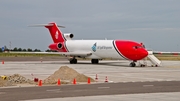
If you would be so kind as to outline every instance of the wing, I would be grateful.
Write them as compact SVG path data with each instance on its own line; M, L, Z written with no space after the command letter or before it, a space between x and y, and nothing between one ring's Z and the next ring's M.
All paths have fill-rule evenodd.
M157 51L153 51L153 54L159 54L172 55L180 55L180 52L169 52Z
M70 56L79 56L84 57L92 55L92 53L90 52L8 52L11 53L22 53L35 54L56 54Z

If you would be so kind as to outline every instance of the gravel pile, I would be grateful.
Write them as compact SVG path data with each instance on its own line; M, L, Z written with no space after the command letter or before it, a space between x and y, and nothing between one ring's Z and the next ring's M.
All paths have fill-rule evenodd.
M3 80L0 76L0 87L7 86L12 86L12 84L7 80Z
M10 76L8 76L8 81L14 84L18 84L27 83L32 83L33 81L29 79L27 79L19 74L14 74Z
M74 79L75 77L76 79L76 81L79 82L87 82L88 78L88 77L84 75L79 73L75 70L71 68L70 68L67 66L61 66L58 70L54 72L55 73L51 75L43 81L45 82L43 83L53 84L57 83L58 78L59 79L63 82L61 83L71 83ZM95 80L94 81L91 77L90 80L91 78L91 82L94 82Z
M68 67L69 66L61 66L58 70L54 72L55 73L51 75L42 82L44 84L57 84L58 79L62 80L61 81L61 84L68 84L73 82L74 78L76 79L76 82L87 82L89 77L83 74L78 73L77 71L73 69ZM28 79L23 76L19 74L12 74L14 75L7 76L7 80L2 80L4 79L0 78L0 87L3 86L9 86L19 84L38 84L38 82L34 82L34 80L32 80ZM90 77L91 81L91 82L95 82L95 80L91 78Z
M5 86L7 81L2 79L0 76L0 87Z

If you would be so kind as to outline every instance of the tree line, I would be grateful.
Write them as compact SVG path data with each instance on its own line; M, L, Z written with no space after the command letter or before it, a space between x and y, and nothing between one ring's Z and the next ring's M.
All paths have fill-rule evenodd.
M16 47L12 49L7 49L9 48L4 47L4 52L5 51L9 52L7 51L13 51L26 52L43 52L39 49L35 49L27 48L28 49L22 48L18 48ZM55 52L57 51L53 51L49 49L45 50L47 52ZM0 52L3 52L3 49L1 48L0 47Z

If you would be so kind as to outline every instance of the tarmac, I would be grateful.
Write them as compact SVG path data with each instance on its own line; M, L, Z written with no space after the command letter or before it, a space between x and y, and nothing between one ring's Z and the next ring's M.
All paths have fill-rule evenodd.
M48 77L48 76L52 74L62 66L69 66L69 67L74 69L80 73L84 74L93 78L98 77L98 81L94 84L104 83L106 75L107 77L109 82L115 83L127 83L132 82L130 83L139 82L154 82L167 81L169 82L180 81L180 62L178 61L162 61L162 66L160 67L129 67L129 62L127 61L118 61L114 60L116 61L100 61L100 64L91 64L90 61L78 61L78 64L71 64L70 65L68 61L38 61L8 62L5 61L4 64L0 64L0 75L10 75L18 73L19 74L25 77L30 79L36 77L40 79L44 79ZM85 101L89 101L94 99L99 100L110 101L108 100L115 101L119 101L119 99L124 100L122 101L139 100L154 101L158 99L160 100L167 101L175 101L180 100L179 96L180 92L172 92L168 91L171 93L151 93L145 94L147 93L135 94L123 94L107 95L93 96L95 95L90 96L76 97L58 98L42 99L44 98L37 99L39 100L33 99L26 99L29 101L41 101L40 99L44 101L55 101L60 100L64 101L69 100L77 101L81 100ZM18 86L14 86L19 88L19 86L23 87L30 87L28 86L34 87L31 85L18 85ZM1 89L9 89L9 87L1 87ZM0 96L3 96L3 91L2 93L0 89ZM150 62L147 63L150 64ZM13 88L15 87L10 87Z
M74 98L70 97L64 98L57 98L45 99L41 99L27 100L24 101L28 101L72 101L70 100L77 101L179 101L180 99L180 92L176 92L174 93L152 93L136 94L131 94L115 95L109 95L95 96L79 97Z

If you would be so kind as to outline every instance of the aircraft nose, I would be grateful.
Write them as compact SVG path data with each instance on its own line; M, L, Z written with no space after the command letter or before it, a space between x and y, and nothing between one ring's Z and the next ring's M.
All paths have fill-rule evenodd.
M144 49L141 51L141 55L143 59L144 58L148 56L148 51Z

